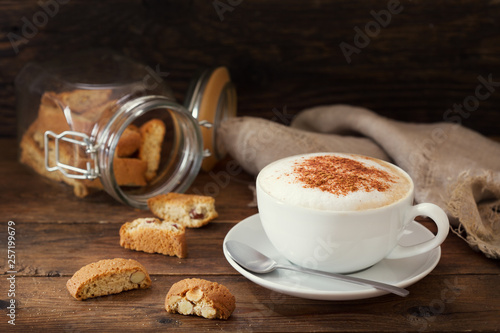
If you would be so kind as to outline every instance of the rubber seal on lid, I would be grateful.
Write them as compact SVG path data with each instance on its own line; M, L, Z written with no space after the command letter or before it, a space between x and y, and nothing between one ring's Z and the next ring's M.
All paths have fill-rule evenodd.
M237 112L237 102L236 91L231 81L229 73L226 67L220 67L203 71L191 84L184 104L201 126L201 130L205 152L209 152L202 162L201 170L210 171L216 163L226 155L226 150L217 135L217 129L224 120L231 117L235 117Z

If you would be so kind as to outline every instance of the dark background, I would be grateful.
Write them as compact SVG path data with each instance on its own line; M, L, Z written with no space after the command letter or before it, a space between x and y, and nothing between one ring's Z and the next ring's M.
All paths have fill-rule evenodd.
M447 121L447 110L475 95L479 75L500 83L500 1L404 1L351 1L347 0L325 1L224 0L192 1L170 0L93 1L83 0L9 0L0 2L0 136L11 137L16 135L16 101L13 80L25 63L32 60L46 60L65 52L83 50L95 47L108 47L169 74L166 79L182 103L191 78L197 69L219 65L228 66L238 90L239 114L262 117L286 123L304 108L325 104L342 103L364 106L393 119L417 122ZM455 114L455 120L490 137L500 137L500 85L468 114ZM368 41L359 37L357 53L352 53L349 64L341 49L341 42L356 47L354 40L359 30L364 31L367 24L373 29ZM372 13L387 13L391 5L400 12L391 15L385 27L376 22ZM28 24L38 24L35 31L27 29ZM49 15L42 5L52 11Z

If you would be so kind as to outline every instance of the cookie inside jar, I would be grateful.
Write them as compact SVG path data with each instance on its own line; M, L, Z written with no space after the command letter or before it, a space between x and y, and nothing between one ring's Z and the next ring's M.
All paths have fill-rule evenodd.
M174 106L170 101L155 98L144 98L135 108L133 115L119 114L103 132L107 139L101 142L106 146L111 147L108 152L100 151L99 162L102 167L102 180L105 186L114 188L114 194L119 200L126 201L130 200L139 202L147 206L147 198L168 192L183 192L188 188L198 173L203 155L203 145L197 124L190 116L185 109ZM141 184L123 181L131 167L136 165L128 164L122 170L118 164L122 161L134 161L138 168L131 173L140 177ZM128 108L125 104L123 113L127 113ZM110 132L117 132L116 136L109 135Z
M234 88L231 83L227 69L223 67L204 71L189 91L185 105L178 104L171 90L159 71L108 51L98 50L65 57L45 63L31 63L25 66L16 79L16 90L18 94L20 161L45 177L72 185L76 197L86 197L94 192L103 190L119 201L137 208L147 209L147 199L163 193L174 192L184 192L190 185L200 170L208 171L224 154L224 149L217 144L216 128L222 120L235 115L236 102Z

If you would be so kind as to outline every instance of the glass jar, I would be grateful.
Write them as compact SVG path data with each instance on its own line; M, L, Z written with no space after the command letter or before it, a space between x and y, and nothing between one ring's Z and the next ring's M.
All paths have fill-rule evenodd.
M112 52L99 50L84 53L44 63L28 63L15 79L18 104L18 128L21 162L28 165L41 175L73 185L76 196L83 197L96 190L104 190L120 202L145 210L148 198L167 192L185 192L201 169L209 171L226 153L217 136L217 127L225 118L236 116L236 94L227 69L220 67L204 71L191 83L184 105L177 103L171 90L164 79L168 74L160 70L159 65L154 69Z

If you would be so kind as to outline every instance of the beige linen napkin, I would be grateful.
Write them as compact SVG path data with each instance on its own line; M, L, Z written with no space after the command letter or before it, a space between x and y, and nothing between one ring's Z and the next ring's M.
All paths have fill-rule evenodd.
M230 154L249 172L255 175L267 164L280 158L301 153L324 151L356 153L392 161L410 174L415 184L415 197L417 202L431 202L437 204L447 212L456 233L462 235L473 248L481 251L488 257L500 258L500 144L460 125L449 123L417 124L400 122L388 119L363 108L343 105L317 107L305 110L297 115L290 127L262 119L246 117L230 119L223 123L219 132L224 145Z

